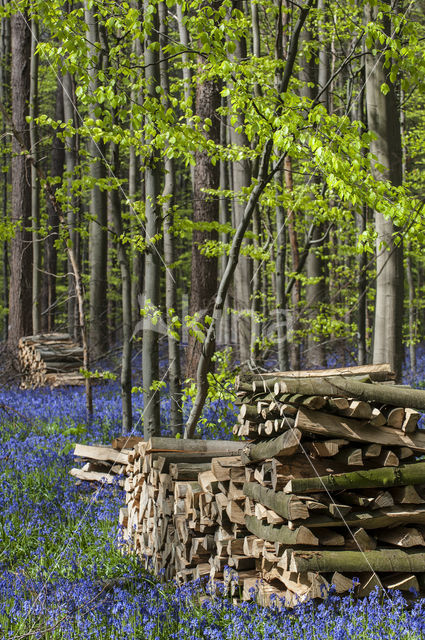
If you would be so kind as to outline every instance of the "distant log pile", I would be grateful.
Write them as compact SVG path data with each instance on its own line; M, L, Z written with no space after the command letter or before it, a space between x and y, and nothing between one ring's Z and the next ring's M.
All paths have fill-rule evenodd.
M22 377L21 388L35 388L43 386L49 386L53 388L61 386L72 386L84 384L86 378L79 372L83 364L83 350L81 346L74 342L68 334L51 333L24 337L19 340L19 360Z
M387 365L358 369L277 374L239 379L235 388L241 408L234 434L252 439L234 442L152 438L148 442L138 441L127 458L125 486L127 506L119 514L128 550L139 554L144 564L168 579L175 577L180 581L206 576L233 584L238 577L238 596L249 600L253 588L260 602L267 604L274 593L289 606L308 599L326 597L332 583L339 594L351 590L354 577L359 578L355 593L366 596L374 587L423 590L425 571L425 460L425 433L417 429L421 409L425 412L425 392L390 384L392 375Z

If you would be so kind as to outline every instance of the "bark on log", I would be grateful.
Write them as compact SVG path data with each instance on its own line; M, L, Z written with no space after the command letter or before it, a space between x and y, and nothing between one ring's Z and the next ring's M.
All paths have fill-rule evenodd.
M309 517L309 511L305 504L296 496L292 494L288 495L282 492L275 492L257 483L245 483L243 486L243 493L248 497L271 509L283 517L288 520L305 519Z
M245 465L253 462L257 462L268 458L281 457L288 457L292 455L297 451L301 437L301 432L297 429L292 429L287 431L275 438L245 446L241 455L242 461Z
M303 572L311 571L326 572L337 571L357 573L370 571L381 572L425 572L425 553L421 551L404 551L397 549L383 549L364 552L356 551L293 551L288 557L289 561L288 571Z
M326 527L356 526L366 529L378 529L386 527L391 527L402 524L415 523L414 525L425 524L425 506L412 507L405 505L391 507L374 511L351 512L345 516L344 520L334 519L323 515L310 517L308 521L308 526L312 529ZM291 521L289 523L290 528L296 528L299 523Z
M321 379L289 379L276 383L275 393L299 393L307 395L342 396L352 397L364 401L395 405L399 407L411 408L424 411L425 409L425 391L416 389L399 387L377 383L371 384L357 381L349 378L337 377L330 377Z
M372 380L379 381L393 380L396 377L389 364L377 364L373 365L362 365L358 366L329 369L319 369L300 371L294 371L272 372L259 375L255 374L245 374L238 379L241 381L274 377L295 378L311 378L337 376L342 376L346 377L350 376L369 375Z
M406 446L417 451L425 452L425 434L418 432L411 434L405 434L397 430L390 427L381 427L378 429L371 426L365 421L341 417L317 411L311 411L307 409L299 409L295 423L295 427L303 432L319 434L327 437L332 436L344 438L356 442L368 442L380 444L388 446Z
M318 546L319 540L308 528L301 526L294 530L290 530L287 526L281 526L277 527L272 525L263 525L256 517L247 515L249 516L245 516L245 523L248 530L259 538L272 542L278 542L287 545L307 545Z
M385 487L385 488L404 485L416 485L425 483L425 462L419 462L395 467L382 467L368 470L354 471L346 473L332 474L325 476L306 478L297 478L290 480L284 488L284 492L288 494L297 494L314 491L321 491L325 490L332 491L346 489L359 489Z

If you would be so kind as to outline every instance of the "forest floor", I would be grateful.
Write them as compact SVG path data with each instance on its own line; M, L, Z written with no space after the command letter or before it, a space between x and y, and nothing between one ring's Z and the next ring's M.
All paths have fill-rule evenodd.
M180 587L171 583L164 584L141 568L136 558L123 556L120 550L119 509L124 503L123 491L117 486L94 488L85 482L78 486L68 472L73 465L72 451L75 442L108 443L119 433L120 413L117 383L108 383L94 388L94 416L90 426L85 422L83 389L21 391L15 388L0 391L0 633L1 639L123 639L169 640L174 639L234 640L239 639L337 639L394 638L414 640L425 637L425 601L418 599L408 603L397 593L383 599L375 594L361 601L333 596L323 603L300 605L292 611L281 610L278 602L268 610L253 603L233 604L231 598L223 594L208 598L208 587L198 584ZM162 407L162 418L166 424L168 410L166 400ZM135 420L141 407L136 407ZM223 410L216 406L217 415Z

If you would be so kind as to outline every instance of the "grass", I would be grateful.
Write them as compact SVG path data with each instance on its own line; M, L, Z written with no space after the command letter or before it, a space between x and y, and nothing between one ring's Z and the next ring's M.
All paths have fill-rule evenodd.
M225 594L208 597L208 588L199 584L184 585L164 584L142 570L136 558L123 556L120 551L118 512L124 501L118 485L95 489L84 482L79 487L68 474L72 461L73 442L107 442L119 432L119 405L115 388L110 386L95 388L96 415L91 425L84 425L84 404L80 390L31 392L15 391L4 392L0 398L1 453L0 460L0 635L1 639L58 640L114 639L167 640L178 639L233 640L242 638L283 640L300 639L326 640L332 638L341 640L375 638L416 640L425 636L424 603L420 599L408 605L398 593L383 601L375 594L362 601L332 596L325 603L301 605L292 611L281 610L278 602L268 610L251 603L236 605Z

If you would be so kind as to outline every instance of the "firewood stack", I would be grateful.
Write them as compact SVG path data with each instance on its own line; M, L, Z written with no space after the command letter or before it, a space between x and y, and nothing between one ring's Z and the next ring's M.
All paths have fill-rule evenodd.
M425 411L425 392L395 385L389 366L381 365L349 369L277 374L238 379L235 390L241 407L235 434L250 440L232 442L155 438L137 444L128 457L125 486L127 507L121 510L120 518L128 550L139 554L147 566L166 577L185 581L205 575L226 582L237 597L250 598L254 589L260 602L267 604L275 594L289 607L301 600L326 596L332 583L340 594L352 588L354 577L360 579L355 592L362 597L376 587L425 590L425 484L425 434L417 428L421 410Z
M18 348L19 359L22 377L21 388L35 388L46 385L53 388L66 385L84 385L85 379L80 370L83 365L83 352L82 347L72 340L69 334L50 333L24 337L19 340Z

